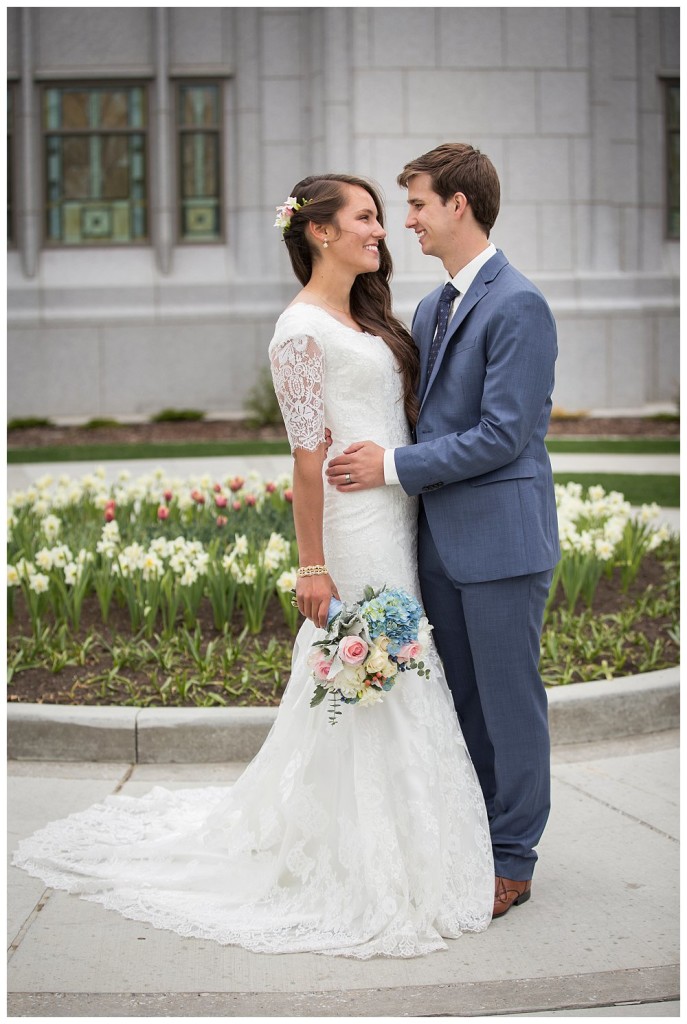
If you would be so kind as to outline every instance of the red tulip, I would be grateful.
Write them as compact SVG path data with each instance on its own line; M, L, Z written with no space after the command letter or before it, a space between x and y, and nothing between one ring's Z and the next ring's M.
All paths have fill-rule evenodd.
M104 512L104 517L106 522L110 522L115 519L115 511L114 507L107 506Z
M172 501L173 496L173 492L170 490L166 490L163 494L164 499L168 502Z

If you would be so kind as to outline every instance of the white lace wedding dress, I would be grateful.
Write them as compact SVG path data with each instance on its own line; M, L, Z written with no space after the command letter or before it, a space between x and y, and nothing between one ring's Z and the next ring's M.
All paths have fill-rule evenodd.
M269 953L308 951L365 959L377 955L412 957L445 948L444 938L485 929L491 920L494 880L488 824L481 792L461 734L440 663L431 652L429 680L407 671L381 704L346 708L332 727L325 705L309 708L314 685L306 660L312 641L323 634L306 621L295 642L292 673L274 725L261 750L234 786L168 791L158 786L142 799L119 795L48 826L21 843L13 861L54 888L64 889L159 928ZM398 373L392 353L380 338L350 330L316 307L297 303L280 316L270 350L274 379L292 444L313 450L322 439L324 423L332 430L332 457L353 441L370 438L388 447L409 442ZM399 586L419 597L416 569L416 503L395 486L346 495L325 484L325 555L343 601L360 600L365 584Z

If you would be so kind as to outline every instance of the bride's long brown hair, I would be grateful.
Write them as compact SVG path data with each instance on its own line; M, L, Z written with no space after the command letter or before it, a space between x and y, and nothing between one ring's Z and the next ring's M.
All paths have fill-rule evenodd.
M395 355L403 379L404 407L409 422L413 427L417 421L419 406L416 391L419 375L419 353L408 330L393 313L389 283L392 273L392 260L384 240L379 241L380 264L376 272L358 274L350 292L351 317L366 331L383 339ZM307 205L294 213L289 226L283 234L295 275L304 287L312 276L313 260L318 254L308 237L307 229L308 223L336 225L336 213L346 204L346 196L342 184L358 186L366 190L375 203L378 222L383 226L383 208L381 200L372 184L361 178L340 174L325 174L304 178L289 193L301 203L308 199Z

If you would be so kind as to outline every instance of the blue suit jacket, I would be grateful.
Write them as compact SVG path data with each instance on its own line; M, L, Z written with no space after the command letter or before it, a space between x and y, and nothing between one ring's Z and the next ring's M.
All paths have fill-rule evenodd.
M478 272L452 319L429 379L427 361L435 326L441 285L419 304L413 323L413 335L420 351L421 367L420 396L421 408L414 436L416 444L395 450L396 471L407 494L421 494L432 535L446 569L457 582L478 582L550 570L559 559L557 518L551 466L544 441L549 422L557 347L555 322L544 297L535 286L511 266L500 249Z

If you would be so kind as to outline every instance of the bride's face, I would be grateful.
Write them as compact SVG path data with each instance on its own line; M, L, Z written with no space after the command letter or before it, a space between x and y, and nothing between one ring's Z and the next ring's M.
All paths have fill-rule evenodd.
M332 264L337 263L342 267L353 271L357 274L376 272L380 264L379 244L386 236L386 232L379 222L377 212L373 198L363 187L346 184L342 185L347 200L345 206L338 211L335 222L327 232L328 248L322 253Z

